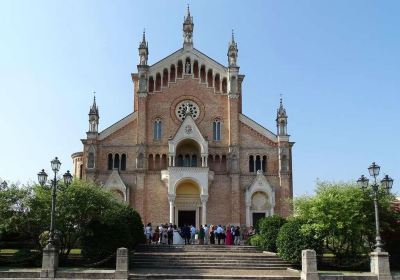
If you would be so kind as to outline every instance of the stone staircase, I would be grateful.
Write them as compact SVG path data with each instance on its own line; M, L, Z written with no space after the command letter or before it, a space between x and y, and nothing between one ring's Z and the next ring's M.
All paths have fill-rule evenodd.
M138 247L133 255L130 259L130 268L131 272L130 279L270 279L273 275L275 280L277 276L283 277L287 276L291 279L299 279L298 274L288 271L290 264L282 260L273 254L268 254L264 253L256 247L252 246L199 245L143 245ZM249 274L255 276L249 278Z

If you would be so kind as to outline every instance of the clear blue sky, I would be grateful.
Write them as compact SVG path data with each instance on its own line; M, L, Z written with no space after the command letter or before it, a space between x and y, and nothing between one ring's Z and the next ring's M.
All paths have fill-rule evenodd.
M228 41L234 28L239 49L240 72L246 75L243 87L243 113L275 132L275 116L280 94L284 95L284 101L289 117L288 129L295 144L293 151L294 194L313 193L316 179L343 181L353 180L366 173L370 162L375 161L382 166L381 171L393 177L395 192L400 193L400 152L398 144L400 133L400 1L310 1L261 1L189 1L195 24L194 39L195 47L226 66ZM81 140L88 128L87 115L92 99L92 91L96 89L100 115L100 128L104 129L133 111L133 93L130 72L136 72L137 50L143 28L147 30L151 65L182 46L182 23L187 1L34 1L2 0L0 4L0 178L24 182L37 179L36 174L42 167L50 171L50 160L57 155L63 164L61 168L63 173L72 167L71 153L82 150Z

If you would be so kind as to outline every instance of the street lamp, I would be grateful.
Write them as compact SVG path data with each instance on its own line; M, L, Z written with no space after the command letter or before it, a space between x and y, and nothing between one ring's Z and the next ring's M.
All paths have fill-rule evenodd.
M373 191L373 196L375 213L376 233L376 237L375 252L383 252L381 239L380 234L379 218L378 207L378 199L379 185L377 182L377 177L380 171L380 166L373 162L368 168L370 176L374 177L374 182L370 185ZM381 181L381 188L385 189L389 192L392 187L393 183L393 179L386 175ZM363 175L357 180L357 184L364 190L368 188L369 184L369 179Z
M60 169L61 163L56 156L51 162L51 167L54 173L54 178L51 182L52 193L51 208L51 216L50 231L48 243L54 245L54 237L55 219L55 215L56 193L57 185L58 181L57 178L57 174ZM37 175L38 175L38 180L40 185L43 186L46 184L48 175L47 175L43 168ZM72 180L72 176L68 170L63 176L64 182L67 186L71 184Z

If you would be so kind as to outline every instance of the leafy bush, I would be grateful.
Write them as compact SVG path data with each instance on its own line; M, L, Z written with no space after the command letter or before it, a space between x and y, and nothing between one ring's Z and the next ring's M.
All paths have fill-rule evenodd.
M309 232L307 232L302 228L304 224L304 220L297 218L292 218L287 221L281 228L278 235L276 244L278 253L283 259L293 263L299 263L301 260L301 251L307 249L314 249L319 255L322 251L322 241L316 238L317 237Z
M259 228L260 241L258 246L262 247L265 250L273 252L276 252L277 248L276 245L276 241L280 228L286 223L286 219L276 215L272 216L271 216L261 219L258 224Z
M143 225L140 217L138 213L128 206L121 204L117 204L106 212L104 217L99 219L95 219L90 222L85 229L81 241L82 255L93 260L98 260L106 258L116 252L117 248L121 247L125 247L132 250L138 243L142 243L144 240Z
M262 241L262 237L258 234L251 236L248 238L248 243L253 246L256 246L261 247Z

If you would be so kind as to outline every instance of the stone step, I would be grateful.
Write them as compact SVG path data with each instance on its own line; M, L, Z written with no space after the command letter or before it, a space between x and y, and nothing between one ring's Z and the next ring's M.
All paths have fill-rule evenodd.
M203 279L227 279L256 280L300 280L300 277L294 276L289 276L281 277L271 276L265 275L267 276L257 275L250 276L236 275L202 275L192 274L194 275L188 274L153 274L131 274L129 278L133 280L140 279L188 279L192 280Z
M228 269L232 270L234 269L241 270L245 269L254 270L287 270L287 266L280 266L258 265L243 265L239 266L234 264L228 265L223 264L219 265L199 265L195 264L181 265L183 264L175 265L167 264L163 265L157 264L141 264L143 265L138 265L137 268L144 269L144 268L153 269L188 269L211 269L215 270L222 269Z
M276 264L274 263L282 264L286 264L287 262L278 259L276 260L270 260L250 258L243 258L239 259L235 258L214 258L210 257L200 258L144 258L136 257L132 259L132 262L186 262L191 262L195 261L200 262L235 262L239 263L244 262L265 263Z

